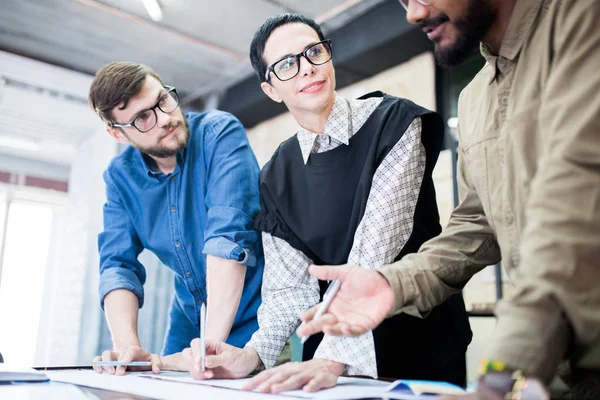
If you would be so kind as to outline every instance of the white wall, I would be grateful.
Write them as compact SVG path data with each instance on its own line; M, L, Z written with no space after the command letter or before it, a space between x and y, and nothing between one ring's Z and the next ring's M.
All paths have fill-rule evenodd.
M47 339L37 351L43 358L39 360L39 365L72 365L83 362L90 362L97 347L100 321L103 316L99 307L98 292L98 267L97 234L102 230L102 208L105 201L105 189L102 174L110 161L117 153L117 143L108 135L104 129L100 129L80 146L72 165L69 183L69 207L66 217L60 251L56 256L52 279L52 288L46 295L48 309L46 325Z

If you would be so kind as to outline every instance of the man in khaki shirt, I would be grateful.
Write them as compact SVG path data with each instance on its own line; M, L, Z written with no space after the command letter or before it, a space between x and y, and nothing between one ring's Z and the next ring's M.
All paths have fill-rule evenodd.
M420 25L435 44L436 57L443 63L454 64L464 60L473 42L481 41L481 52L488 62L461 94L459 101L459 119L458 180L461 200L442 234L424 244L418 253L408 255L398 262L377 271L353 267L311 267L311 273L320 279L341 279L342 285L326 316L299 327L298 334L303 335L321 330L329 333L356 335L373 328L387 316L402 312L425 317L431 309L462 289L471 277L486 266L502 261L516 289L496 307L497 325L491 345L487 350L487 360L496 362L497 369L518 370L549 383L562 360L586 351L600 339L600 28L600 1L593 0L400 0L407 9L409 22ZM307 322L314 313L312 309L302 317Z

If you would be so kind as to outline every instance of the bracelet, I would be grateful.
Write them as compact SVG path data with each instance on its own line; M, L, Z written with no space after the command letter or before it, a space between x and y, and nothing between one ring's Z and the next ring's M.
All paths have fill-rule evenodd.
M484 359L482 360L480 370L481 374L479 384L484 385L503 394L505 400L527 400L531 399L540 400L550 400L549 392L545 389L539 380L525 377L521 370L508 370L503 362Z

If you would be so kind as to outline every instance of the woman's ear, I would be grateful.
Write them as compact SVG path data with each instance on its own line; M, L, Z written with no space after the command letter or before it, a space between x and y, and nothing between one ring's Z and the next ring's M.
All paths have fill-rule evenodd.
M274 101L278 103L279 103L283 102L277 91L272 85L267 82L262 82L261 84L261 88L266 95Z

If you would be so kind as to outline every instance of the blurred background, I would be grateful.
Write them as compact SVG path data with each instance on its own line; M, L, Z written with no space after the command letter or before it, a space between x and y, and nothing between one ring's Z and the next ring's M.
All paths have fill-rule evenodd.
M235 114L246 127L250 142L261 166L268 160L277 146L296 131L296 124L283 105L272 102L262 93L247 56L253 32L269 17L283 12L298 12L317 20L332 41L338 93L349 98L377 90L406 98L439 112L447 123L446 145L435 170L436 191L443 225L457 202L455 136L458 94L484 63L476 48L470 61L459 67L444 70L435 65L431 44L419 28L406 23L406 13L397 0L45 0L0 0L0 351L7 362L41 366L89 364L93 356L112 346L98 298L98 271L97 234L102 230L102 206L105 200L102 173L112 157L124 149L112 139L87 105L87 94L95 71L111 61L132 61L146 64L160 74L165 84L177 87L184 111L201 111L218 108ZM475 336L468 354L469 380L475 376L480 352L495 322L491 309L507 287L500 266L492 266L472 279L464 291ZM140 338L144 347L154 352L160 352L172 291L172 276L151 253L139 255L148 272L145 304L140 314ZM293 345L294 358L299 356L298 342Z

